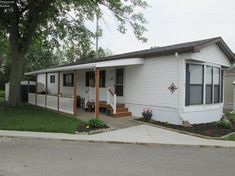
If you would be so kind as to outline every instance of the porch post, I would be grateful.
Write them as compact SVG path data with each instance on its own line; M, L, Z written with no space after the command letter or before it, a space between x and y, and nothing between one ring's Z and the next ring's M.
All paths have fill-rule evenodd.
M96 93L95 108L95 112L96 118L99 118L99 68L95 68L95 85Z
M48 73L46 73L45 76L46 77L45 80L45 108L47 108L47 101L48 87Z
M30 82L29 77L27 77L28 81L27 90L27 103L29 103L29 99L30 87Z
M35 83L36 81L35 92L35 105L37 105L37 99L38 85L38 74L36 74Z
M77 70L74 70L74 81L73 79L74 85L74 101L73 105L74 115L76 117L78 113L77 108Z
M60 101L60 72L57 72L58 76L57 85L57 111L59 111Z

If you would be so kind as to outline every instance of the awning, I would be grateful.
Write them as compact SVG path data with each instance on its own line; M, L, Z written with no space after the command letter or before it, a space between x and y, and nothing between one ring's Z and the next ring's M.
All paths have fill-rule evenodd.
M144 64L144 59L142 58L126 58L128 59L123 59L113 60L107 61L95 62L84 64L79 64L75 65L65 66L58 67L45 69L31 72L25 73L25 75L30 75L46 73L56 72L63 71L79 70L86 69L98 68L111 67L122 66L139 65Z

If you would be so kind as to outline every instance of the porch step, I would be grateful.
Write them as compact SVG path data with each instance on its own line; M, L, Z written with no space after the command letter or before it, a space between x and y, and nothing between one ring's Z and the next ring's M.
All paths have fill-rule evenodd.
M111 114L112 117L118 118L123 117L127 117L132 116L132 113L130 112L118 112L115 114Z
M116 107L119 108L125 108L125 104L122 104L118 103Z
M122 107L118 107L116 110L117 113L122 112L128 112L128 108Z

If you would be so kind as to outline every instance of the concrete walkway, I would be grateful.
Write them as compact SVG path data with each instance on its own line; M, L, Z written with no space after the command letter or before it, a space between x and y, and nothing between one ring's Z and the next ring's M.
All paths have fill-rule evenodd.
M178 145L182 145L203 146L207 146L230 147L235 147L235 141L229 141L215 140L205 139L188 135L175 132L155 127L148 125L139 125L137 126L131 127L114 131L113 131L91 135L65 134L61 133L49 133L27 132L0 130L0 136L5 137L31 138L38 139L46 139L63 140L86 141L109 142L134 143L147 144L157 144Z

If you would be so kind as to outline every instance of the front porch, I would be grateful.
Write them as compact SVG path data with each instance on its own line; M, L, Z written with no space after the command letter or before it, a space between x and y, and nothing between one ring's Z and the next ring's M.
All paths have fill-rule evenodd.
M125 74L124 73L125 67L129 65L143 64L143 60L138 58L134 59L129 59L125 62L110 61L100 62L98 64L84 64L55 68L44 70L28 73L25 75L35 75L36 85L35 92L29 92L28 101L31 104L66 113L76 116L81 112L78 108L85 110L95 110L95 114L93 117L99 118L101 108L105 109L108 114L114 117L124 117L133 115L125 106L124 79ZM99 67L96 66L99 64Z
M134 126L139 125L139 123L135 122L132 117L129 116L120 118L111 118L105 113L100 112L99 117L103 122L109 126L114 128L115 129L122 129ZM80 119L85 122L87 122L93 118L95 117L95 112L90 112L82 110L84 109L79 108L78 110L79 118Z

